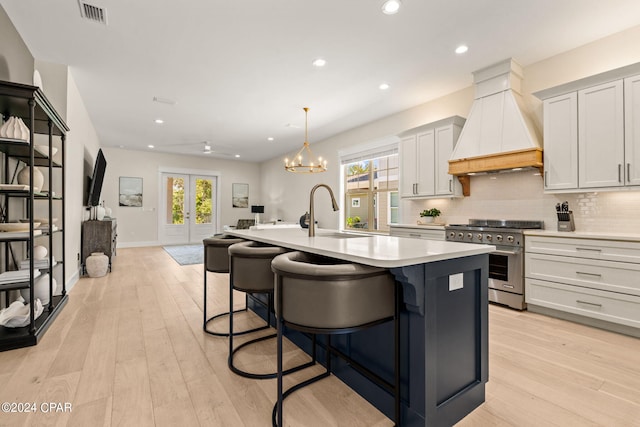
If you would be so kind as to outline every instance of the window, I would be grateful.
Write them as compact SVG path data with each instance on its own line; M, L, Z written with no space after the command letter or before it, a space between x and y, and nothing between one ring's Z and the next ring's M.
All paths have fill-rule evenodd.
M398 190L398 153L361 160L343 164L345 207L345 228L372 231L389 231L389 223L396 223L398 219L398 207L399 203Z

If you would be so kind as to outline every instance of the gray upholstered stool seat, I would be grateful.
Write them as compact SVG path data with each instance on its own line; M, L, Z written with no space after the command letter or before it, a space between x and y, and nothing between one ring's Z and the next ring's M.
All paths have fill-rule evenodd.
M236 290L248 293L261 293L267 295L267 325L253 330L269 329L271 323L271 315L273 303L274 275L271 269L271 262L276 256L286 253L287 249L252 241L246 241L232 245L228 249L230 260L230 307L233 307L233 291ZM254 379L276 378L277 373L259 374L246 372L235 367L233 362L235 353L245 347L260 341L276 337L275 333L248 341L234 349L232 333L229 338L229 349L228 366L235 374ZM310 365L306 364L289 370L285 373L293 372ZM230 331L233 331L233 312L230 316Z
M395 359L395 384L382 381L381 385L394 394L396 424L399 425L400 396L399 387L399 307L400 303L399 288L393 276L387 269L363 265L301 252L289 252L275 257L271 265L276 277L275 300L277 323L278 357L278 397L273 413L273 425L282 425L282 400L295 391L331 374L331 355L346 359L358 370L367 371L355 361L331 346L330 334L350 333L395 319L394 355ZM282 383L282 334L285 327L315 334L327 334L327 367L326 372L290 388L283 392ZM375 375L368 375L370 372L361 372L374 380Z
M207 272L224 273L229 273L229 261L228 248L233 244L243 242L246 240L229 235L223 234L218 234L211 237L203 239L204 253L204 290L203 313L204 317L203 322L203 329L206 333L217 336L229 336L229 332L216 332L208 329L209 323L220 317L228 315L230 312L221 313L212 317L208 318L207 313L207 294L208 290L207 277ZM236 310L236 312L247 310L246 309Z
M204 262L206 270L211 272L228 273L229 271L229 260L228 249L231 245L245 241L246 240L225 234L220 234L207 238L203 239L204 251Z

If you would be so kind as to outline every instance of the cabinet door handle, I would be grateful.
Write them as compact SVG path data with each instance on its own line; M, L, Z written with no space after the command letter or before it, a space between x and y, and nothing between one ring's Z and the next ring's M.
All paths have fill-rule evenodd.
M602 306L602 304L598 303L594 303L581 300L576 300L577 303L582 304L588 305L601 308Z
M618 182L621 183L622 183L622 164L619 164L618 167Z
M548 171L545 171L544 176L544 186L547 187L548 187Z
M627 182L630 183L631 181L630 177L631 171L630 167L631 167L630 163L627 163L627 167L626 176Z
M601 278L602 276L602 274L592 273L586 272L576 271L576 274L579 275L583 275L595 277Z
M576 247L576 250L579 251L585 251L600 252L598 253L602 252L602 249L598 248L592 248Z
M449 191L450 193L453 192L452 185L453 182L452 179L449 179Z

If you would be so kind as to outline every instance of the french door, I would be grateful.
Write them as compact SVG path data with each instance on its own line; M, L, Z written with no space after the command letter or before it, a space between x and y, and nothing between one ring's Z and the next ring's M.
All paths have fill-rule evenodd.
M162 244L172 244L201 243L204 238L212 236L216 231L216 213L217 209L215 205L217 188L217 177L213 176L166 173L161 174L162 187L159 217L160 224L159 231L159 239Z

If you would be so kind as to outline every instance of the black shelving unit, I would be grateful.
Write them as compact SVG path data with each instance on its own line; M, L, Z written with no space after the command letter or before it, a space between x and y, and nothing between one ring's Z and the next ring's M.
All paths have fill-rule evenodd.
M21 218L9 218L12 211L21 210L24 218L29 218L29 230L20 235L13 233L0 233L0 245L4 255L0 261L0 272L20 269L20 252L28 254L30 271L28 280L12 283L0 284L0 294L4 296L5 306L9 305L9 292L29 288L30 321L28 326L15 328L0 326L0 351L35 345L55 319L68 300L65 281L66 274L64 261L65 247L65 208L64 204L65 184L65 173L64 166L66 133L70 130L43 93L38 87L4 81L0 81L0 113L6 121L11 116L20 117L30 130L30 143L17 139L0 138L0 154L3 158L4 174L1 184L16 184L17 170L22 166L29 167L29 176L33 179L35 166L46 170L50 190L46 192L34 192L32 186L28 189L0 189L0 204L3 208L6 222ZM49 273L49 302L39 317L35 319L34 306L34 261L32 256L34 249L42 240L48 244L48 268L39 268L42 274ZM35 148L36 135L46 135L48 139L48 153L52 153L55 138L59 138L60 162L53 161L51 157ZM48 212L48 226L34 229L34 219L36 208ZM54 229L53 219L54 205L60 214L57 229ZM56 276L62 294L54 296L53 281ZM54 195L55 185L62 190ZM54 266L54 251L58 255Z

